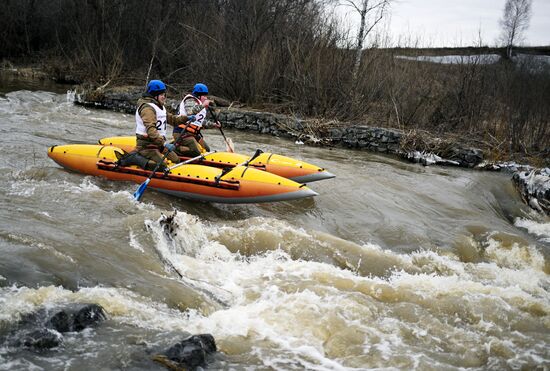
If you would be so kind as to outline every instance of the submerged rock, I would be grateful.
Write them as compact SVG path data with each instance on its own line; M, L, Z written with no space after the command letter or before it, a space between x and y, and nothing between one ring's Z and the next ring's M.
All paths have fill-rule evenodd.
M52 328L62 333L74 331L79 332L86 328L94 326L105 320L107 318L104 308L97 304L88 304L75 310L69 310L68 314L66 309L60 311L50 318L50 320L46 323L46 327Z
M205 366L207 362L207 357L217 351L217 347L213 336L209 334L200 334L191 336L176 344L163 353L154 356L153 360L164 365L168 368L174 370L183 368L186 369L194 369L200 366Z
M30 332L24 336L21 341L21 345L39 350L44 350L54 348L62 344L63 340L62 336L57 332L53 330L49 329L41 329Z
M550 168L545 168L526 171L519 171L514 173L512 179L524 202L528 204L532 208L547 215L550 215Z
M73 331L81 331L89 327L94 326L102 322L107 318L104 309L100 305L96 304L89 304L82 308L74 315L73 320Z
M62 310L50 318L46 325L48 328L52 328L56 330L61 333L71 331L72 324L72 320L70 316L63 310Z

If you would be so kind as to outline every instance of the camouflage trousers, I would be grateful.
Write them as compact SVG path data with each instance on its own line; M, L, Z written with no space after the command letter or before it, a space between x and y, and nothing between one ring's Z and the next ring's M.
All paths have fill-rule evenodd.
M179 144L176 148L176 152L181 156L190 157L195 157L201 155L201 145L206 151L210 151L209 147L202 138L201 138L199 143L196 138L192 136L188 136L179 140ZM176 139L180 136L176 134L174 136L174 140L178 140Z
M164 155L168 150L164 148L156 146L145 140L137 138L137 142L136 149L139 154L155 163L153 164L149 163L147 167L155 166L160 162L161 162ZM166 158L170 161L174 163L179 163L180 159L176 153L172 151L169 151Z
M156 149L145 149L141 150L138 150L138 153L143 156L155 162L156 163L158 163L162 161L162 157L165 155L167 150L165 149L163 153ZM178 156L175 152L171 151L170 151L167 156L168 160L174 163L179 163L180 161L179 157Z

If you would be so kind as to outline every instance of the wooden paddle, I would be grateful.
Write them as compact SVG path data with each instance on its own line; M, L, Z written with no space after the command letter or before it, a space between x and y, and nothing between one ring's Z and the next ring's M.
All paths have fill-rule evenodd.
M234 153L234 146L233 141L229 138L226 137L222 129L222 126L215 113L213 109L209 108L211 107L209 105L208 110L214 119L219 125L219 129L225 141L226 145L226 150L229 152Z

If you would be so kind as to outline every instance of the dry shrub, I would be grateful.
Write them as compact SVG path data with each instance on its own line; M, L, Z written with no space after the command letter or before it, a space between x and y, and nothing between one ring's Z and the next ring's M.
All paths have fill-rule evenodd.
M426 131L413 129L405 132L400 141L400 149L404 152L420 151L421 152L433 153L445 158L449 158L453 156L453 151L456 147L455 140L448 138L443 139L439 137L435 137Z

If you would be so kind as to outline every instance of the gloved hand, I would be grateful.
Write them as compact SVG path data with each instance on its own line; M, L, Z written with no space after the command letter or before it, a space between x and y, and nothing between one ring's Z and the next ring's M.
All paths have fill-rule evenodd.
M196 121L196 115L188 115L187 117L189 122L193 122Z
M170 151L175 151L175 147L176 148L174 144L170 143L166 143L165 142L164 147Z

